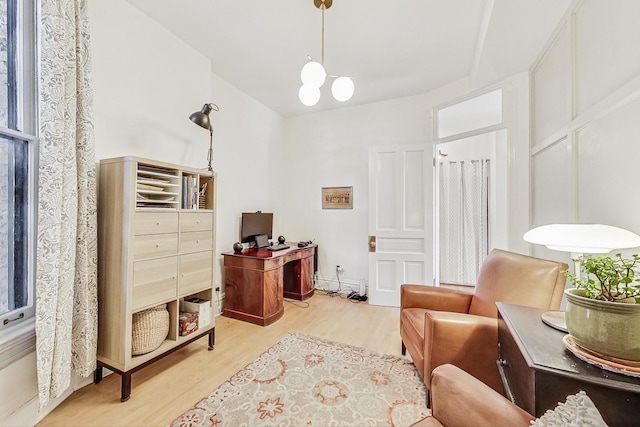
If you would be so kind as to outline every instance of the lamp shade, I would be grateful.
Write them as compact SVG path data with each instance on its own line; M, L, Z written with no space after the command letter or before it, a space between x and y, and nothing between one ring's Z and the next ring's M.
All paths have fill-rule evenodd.
M301 71L301 80L304 85L312 87L319 88L324 84L326 77L326 72L322 64L314 61L311 61L304 65Z
M312 106L316 104L319 100L321 95L319 88L307 85L302 85L299 91L299 98L302 103L306 106Z
M211 123L209 115L213 108L212 104L206 103L203 107L201 111L195 112L190 115L189 118L191 121L205 129L210 130L211 126Z
M576 253L604 254L616 249L640 247L640 236L630 231L617 227L599 224L549 224L532 229L523 235L523 239L530 243L543 245L552 250Z
M340 102L344 102L349 100L353 96L354 92L354 84L351 78L343 76L336 79L333 83L331 89L333 97Z

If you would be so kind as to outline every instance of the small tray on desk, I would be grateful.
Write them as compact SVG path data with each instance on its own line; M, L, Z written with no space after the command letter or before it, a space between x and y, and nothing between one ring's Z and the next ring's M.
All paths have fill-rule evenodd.
M541 317L542 322L553 328L567 333L569 332L566 325L565 311L547 311L542 314Z

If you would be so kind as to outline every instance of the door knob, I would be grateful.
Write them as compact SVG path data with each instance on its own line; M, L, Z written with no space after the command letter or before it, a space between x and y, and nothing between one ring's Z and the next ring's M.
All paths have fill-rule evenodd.
M369 236L368 239L369 252L376 252L376 236Z

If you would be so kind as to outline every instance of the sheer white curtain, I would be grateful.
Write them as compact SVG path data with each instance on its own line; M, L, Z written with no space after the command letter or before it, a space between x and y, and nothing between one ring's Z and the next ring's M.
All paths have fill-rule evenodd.
M440 236L440 283L454 283L475 284L479 269L488 252L488 212L489 160L467 160L465 161L441 161L439 177L440 183Z
M40 408L69 387L72 371L82 376L89 376L95 368L97 340L97 245L96 186L93 125L92 120L92 95L89 75L90 71L89 32L85 0L40 0L40 43L39 128L40 132L38 232L36 284L36 336L37 370Z

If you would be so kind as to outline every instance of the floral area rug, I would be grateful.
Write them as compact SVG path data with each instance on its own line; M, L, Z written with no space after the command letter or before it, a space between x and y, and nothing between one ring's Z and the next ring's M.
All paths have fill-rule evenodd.
M400 357L380 355L355 347L296 332L290 333L171 423L171 427L205 426L407 426L430 414L426 404L426 389L414 365Z

